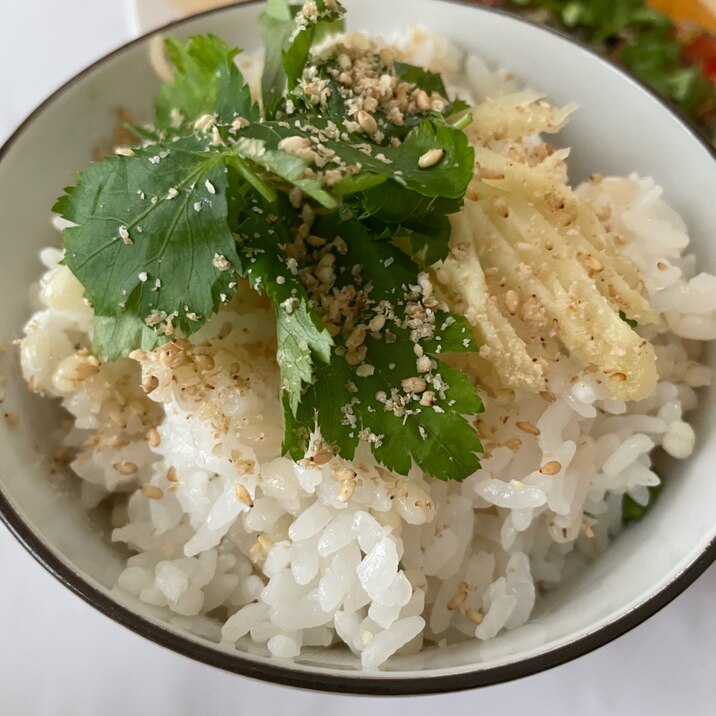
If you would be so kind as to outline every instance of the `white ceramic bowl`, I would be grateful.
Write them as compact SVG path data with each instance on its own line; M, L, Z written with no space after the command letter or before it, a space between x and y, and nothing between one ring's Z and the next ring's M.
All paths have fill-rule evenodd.
M340 649L308 651L292 663L272 661L255 648L244 652L225 649L205 638L193 622L131 601L111 588L123 566L122 557L81 510L73 479L48 479L47 456L52 446L48 437L58 418L56 407L29 394L16 374L10 382L5 407L20 414L19 426L1 430L0 512L4 521L31 553L72 590L115 620L176 651L232 671L285 684L345 692L400 694L452 690L499 682L535 672L571 659L607 642L650 616L692 582L716 558L715 424L707 418L714 405L713 391L702 394L702 408L695 420L699 449L686 464L664 464L667 488L643 522L631 527L582 575L541 602L531 623L484 644L469 642L391 660L380 673L361 673L352 654ZM653 95L612 66L569 40L504 15L453 2L434 0L392 0L389 17L381 0L347 0L351 27L385 34L418 23L446 36L462 47L510 69L527 85L546 91L557 104L575 100L582 106L560 140L573 146L571 165L573 180L592 172L651 174L665 187L667 199L687 220L701 267L716 272L714 194L716 167L711 149ZM138 39L87 69L39 107L9 141L0 154L0 210L4 258L0 288L0 339L14 339L31 311L24 297L40 272L38 250L59 240L49 223L51 205L72 174L89 162L93 148L112 132L114 108L122 105L147 115L158 83L147 63L148 38ZM171 26L171 33L181 36L211 31L248 50L258 48L256 24L262 6L254 3L221 9Z

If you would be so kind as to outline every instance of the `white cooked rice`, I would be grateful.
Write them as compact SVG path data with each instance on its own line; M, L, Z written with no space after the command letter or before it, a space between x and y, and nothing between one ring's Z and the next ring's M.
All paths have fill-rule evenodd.
M612 398L604 385L566 356L550 367L549 397L522 390L503 390L488 398L480 429L490 446L479 471L461 483L435 481L414 468L406 479L380 469L364 444L352 463L322 454L296 464L281 454L281 414L271 306L243 285L237 297L189 341L152 354L101 365L91 357L92 314L79 283L60 262L62 251L47 248L41 255L47 270L38 287L39 310L28 323L21 350L24 375L34 390L59 399L76 421L64 443L77 451L71 468L82 481L82 500L88 509L113 496L113 539L133 551L117 586L145 602L187 617L210 614L219 624L226 645L252 639L277 658L295 659L304 647L345 643L367 669L379 668L394 652L415 653L425 644L472 638L484 640L527 623L540 591L560 582L570 555L593 557L604 551L620 526L623 494L645 506L659 478L652 469L651 451L659 445L678 459L690 456L696 436L682 415L697 406L696 388L709 384L712 372L698 362L701 341L716 339L716 277L696 273L683 220L661 199L661 190L651 179L632 176L583 185L578 192L599 211L609 205L613 227L629 240L624 250L640 266L652 304L663 315L659 326L642 329L657 351L659 382L648 399L627 403ZM511 78L491 72L480 58L468 58L462 93L478 97L503 95L518 90ZM416 30L412 37L412 59L457 77L458 59L442 40ZM539 472L548 463L560 463L553 475ZM537 138L525 138L525 145L540 146Z

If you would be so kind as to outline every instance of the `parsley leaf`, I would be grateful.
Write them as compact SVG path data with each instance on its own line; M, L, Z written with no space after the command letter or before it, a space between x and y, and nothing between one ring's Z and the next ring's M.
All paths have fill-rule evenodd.
M314 7L315 13L304 13L301 9L290 5L284 0L268 0L266 9L259 19L259 29L266 49L264 67L262 78L262 93L265 117L274 120L278 108L282 105L287 84L290 91L295 88L303 73L309 54L311 46L328 32L342 30L342 18L345 12L340 4L318 0Z
M227 225L226 174L222 154L207 149L196 139L192 137L139 150L133 157L114 156L91 166L80 174L79 183L56 202L54 210L77 225L64 231L67 265L80 280L96 313L103 316L135 315L148 326L166 326L168 320L187 336L197 330L218 306L221 294L232 296L232 271L215 267L215 256L224 257L227 269L237 260L233 237Z
M120 316L110 316L94 315L93 351L102 362L110 362L126 356L137 347L148 352L170 339L168 336L159 334L145 325L141 319L129 313L125 313Z
M220 122L230 122L238 115L251 119L258 119L258 109L251 99L250 90L234 60L241 50L229 48L220 38L210 34L205 36L192 36L185 44L169 37L165 43L169 58L175 67L174 83L162 85L155 103L156 124L159 131L176 129L178 125L186 121L190 122L205 114L216 114Z
M438 114L426 119L413 129L398 147L386 146L375 149L373 154L369 155L349 144L327 141L326 146L336 151L344 161L360 165L361 171L357 174L345 176L333 189L338 195L345 195L364 190L361 180L365 174L376 174L386 179L391 179L410 190L424 196L434 196L461 199L473 172L474 153L465 134L448 124ZM443 156L430 168L421 168L419 162L422 156L433 149L442 150ZM379 153L384 156L385 160L378 159Z
M312 381L315 363L330 364L333 342L322 322L310 307L307 293L296 277L289 269L283 247L292 240L290 228L285 221L278 221L277 216L292 216L291 206L284 199L272 204L262 201L259 197L249 195L245 200L237 230L240 272L255 290L266 292L276 305L278 350L277 357L281 373L281 386L291 413L296 415L303 385Z
M283 100L283 94L286 82L286 77L283 65L283 50L294 28L294 22L290 7L285 0L268 0L265 10L259 18L259 29L265 48L264 67L262 77L262 97L265 116L270 119L274 118L276 109Z
M282 59L289 91L294 89L301 78L308 59L311 47L317 39L321 39L319 34L328 24L339 29L335 24L340 23L346 10L339 3L325 0L316 0L315 3L304 5L296 15L294 29L288 40L288 46L283 50Z
M401 80L423 90L429 95L436 94L446 99L448 94L441 76L428 70L407 63L395 62L394 64L397 77ZM449 103L442 113L447 117L457 112L467 109L468 105L464 101L457 99Z
M359 203L362 218L379 234L382 226L388 228L387 235L402 248L406 242L405 250L422 269L446 258L448 251L448 242L451 229L448 215L458 211L461 205L461 201L439 197L420 197L395 182L391 181L384 186L368 189L361 194Z
M286 444L294 456L306 451L306 439L316 420L324 439L338 447L344 457L351 459L361 436L371 443L376 458L390 469L406 475L413 461L438 479L463 479L479 468L480 441L474 428L464 416L480 412L484 407L474 387L464 374L439 359L442 352L476 351L473 335L465 319L437 307L427 311L423 301L412 261L390 242L374 241L362 223L327 214L318 219L311 230L317 236L333 241L335 249L330 253L337 277L334 290L340 292L355 276L355 267L361 267L363 288L354 299L363 308L356 330L367 327L362 345L366 354L359 360L349 360L353 330L334 336L338 350L329 367L316 369L315 380L301 400L297 415L289 423ZM417 354L424 354L427 364L418 369ZM377 317L383 325L380 330L370 330Z
M294 186L299 188L307 195L318 201L327 208L336 208L337 202L325 189L322 181L305 175L309 162L294 154L290 154L279 150L278 145L285 132L277 132L278 126L272 123L253 124L233 146L240 155L271 172Z

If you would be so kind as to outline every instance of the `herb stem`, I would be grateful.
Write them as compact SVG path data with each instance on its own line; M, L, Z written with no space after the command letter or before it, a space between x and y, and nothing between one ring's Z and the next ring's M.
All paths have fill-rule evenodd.
M240 176L246 180L267 202L272 203L277 200L277 195L276 191L271 184L265 181L252 170L247 161L237 154L232 154L227 156L227 163L235 169Z

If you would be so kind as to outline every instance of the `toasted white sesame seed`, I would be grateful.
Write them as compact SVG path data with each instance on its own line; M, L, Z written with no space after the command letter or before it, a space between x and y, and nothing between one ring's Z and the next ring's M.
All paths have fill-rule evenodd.
M148 280L148 276L147 272L140 272L138 275L139 280L144 283L145 282Z
M311 145L311 142L309 138L296 135L283 138L278 144L278 150L291 154L295 154L306 149L310 149Z
M249 493L247 489L240 483L236 483L234 487L235 494L238 500L249 507L253 507L254 502Z
M453 611L461 606L467 597L469 592L467 583L463 581L458 585L458 589L456 593L450 600L447 604L448 610Z
M151 447L158 447L161 442L161 438L159 433L156 427L152 427L148 432L146 437Z
M426 390L427 385L425 379L416 376L405 379L401 381L401 385L406 392L411 393L421 393Z
M222 137L217 127L213 126L211 133L211 144L214 146L223 146L224 142Z
M356 369L356 375L359 377L369 377L373 375L375 371L374 366L365 363L361 365Z
M516 422L516 427L520 430L524 432L536 436L540 436L541 432L535 425L529 422L523 421Z
M228 270L231 266L230 262L226 258L225 256L215 253L212 260L212 264L217 270L222 271Z
M214 114L204 114L199 117L194 123L193 127L194 131L201 132L205 132L215 125L217 118Z
M149 375L142 381L142 389L144 393L149 394L159 386L159 379L154 375Z
M377 122L373 116L364 110L359 110L356 116L359 125L367 134L374 134L377 130Z
M509 289L505 294L505 305L508 311L511 315L515 315L516 312L519 307L519 296L515 290Z
M242 129L246 127L251 123L245 118L238 115L232 122L230 130L233 133Z
M424 153L418 160L418 164L420 168L429 168L441 161L445 153L444 149L438 148L433 148Z
M427 94L424 90L419 90L415 98L418 109L423 112L430 111L431 109L431 105L430 100Z
M604 266L602 262L597 258L591 254L588 254L585 262L590 275L590 276L596 273L600 273L604 270Z
M481 624L484 619L484 614L481 612L472 608L468 608L465 612L465 616L472 622L477 625Z
M162 499L164 493L162 489L158 487L151 485L142 485L140 489L143 495L150 499L157 500Z
M207 179L205 182L205 187L210 194L214 195L216 192L216 190L213 184Z
M135 463L127 461L120 461L113 464L114 469L121 474L126 475L132 475L137 473L139 468Z

